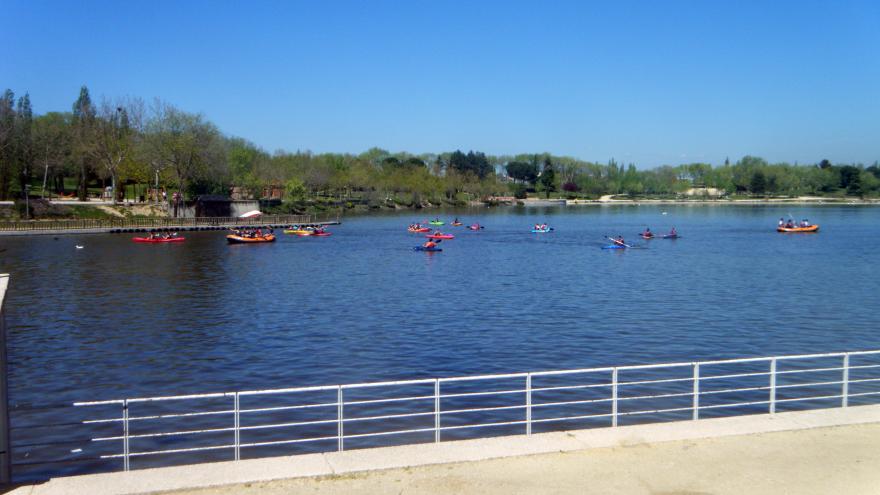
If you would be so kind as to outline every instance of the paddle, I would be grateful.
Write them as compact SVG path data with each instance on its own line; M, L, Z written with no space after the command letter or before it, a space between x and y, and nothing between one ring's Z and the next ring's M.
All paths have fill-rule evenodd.
M609 240L618 245L621 245L628 248L632 248L633 247L629 245L618 240L613 238L606 235L605 237Z

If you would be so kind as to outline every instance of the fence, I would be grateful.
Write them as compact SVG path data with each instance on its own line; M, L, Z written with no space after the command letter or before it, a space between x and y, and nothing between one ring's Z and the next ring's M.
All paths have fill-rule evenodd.
M63 410L69 432L53 434L23 446L13 445L14 465L23 466L80 463L84 467L37 471L41 476L172 465L358 448L586 428L752 414L877 403L880 392L880 350L641 365L365 383L82 402ZM51 451L65 456L52 459Z
M315 223L319 222L316 215L269 215L253 218L215 217L180 218L157 218L149 217L94 219L62 220L0 221L0 231L35 231L113 229L176 229L206 227L222 227L238 225L258 226L263 225L282 225Z

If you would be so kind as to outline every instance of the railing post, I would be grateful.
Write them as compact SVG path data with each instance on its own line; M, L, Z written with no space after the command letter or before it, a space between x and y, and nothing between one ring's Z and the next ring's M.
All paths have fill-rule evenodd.
M234 397L234 456L236 461L240 460L240 397L239 392L235 392Z
M612 426L615 427L618 425L618 370L616 367L612 369Z
M528 373L526 377L526 430L527 435L532 435L532 374Z
M692 419L696 421L699 419L699 404L700 388L699 384L700 376L700 364L697 362L692 364L694 369L693 374L693 412Z
M123 426L124 430L123 435L123 449L124 471L130 471L130 466L129 427L129 412L128 399L123 400Z
M337 401L338 409L337 413L338 431L337 433L338 437L338 451L344 451L344 438L343 415L343 390L341 385L338 386Z
M842 389L842 398L841 407L848 407L849 381L849 363L850 357L849 353L845 353L843 359L843 366Z
M776 410L776 384L777 358L775 357L771 358L770 377L770 385L769 408L769 414L775 414Z
M439 379L435 379L434 388L435 429L435 442L439 443L441 439L441 423L440 406L441 408L440 399L440 383Z

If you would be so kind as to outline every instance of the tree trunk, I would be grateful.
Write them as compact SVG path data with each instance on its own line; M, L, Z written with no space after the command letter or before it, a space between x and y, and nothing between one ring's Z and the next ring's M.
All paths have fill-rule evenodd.
M84 160L81 164L81 172L79 188L79 201L87 201L87 179L86 166Z

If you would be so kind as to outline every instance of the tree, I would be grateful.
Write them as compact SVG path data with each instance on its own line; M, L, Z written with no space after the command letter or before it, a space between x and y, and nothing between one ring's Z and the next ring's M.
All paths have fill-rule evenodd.
M96 112L93 106L87 86L82 86L78 97L73 106L73 147L74 159L79 167L79 177L78 194L81 201L87 201L87 188L88 174L91 167L90 157L92 153L92 137L94 130Z
M766 180L764 172L760 170L756 170L753 174L750 183L750 192L757 194L763 194L766 189Z
M178 210L189 181L213 165L221 161L225 162L225 156L220 148L219 133L214 125L205 121L201 114L192 114L184 112L158 100L154 109L154 114L147 127L147 137L150 153L156 162L168 167L175 176L177 189L177 200L174 204L174 216L178 216Z
M506 168L508 175L516 181L520 181L527 183L534 184L538 175L538 169L536 165L529 163L518 161L514 161L507 164Z
M545 157L543 165L543 169L540 178L540 182L545 192L547 198L549 198L549 193L555 191L555 173L553 165L549 157Z
M13 173L14 151L13 147L15 127L15 117L14 94L11 90L7 89L0 98L0 200L7 200Z
M821 169L827 169L832 167L832 165L829 160L825 159L822 159L818 166Z
M33 145L33 115L28 92L18 100L15 118L15 141L14 143L16 168L18 175L20 190L23 197L28 194L27 190L29 185L34 154Z
M112 104L104 99L98 112L92 136L94 140L90 148L90 152L103 167L110 179L113 192L113 202L117 201L123 197L123 188L118 187L119 170L123 163L133 155L135 147L135 141L141 126L143 104L138 101L122 101Z
M861 168L854 166L848 165L839 168L840 176L840 187L846 189L848 195L859 195L862 193L861 184Z
M71 113L50 112L34 119L34 145L36 162L41 162L45 181L51 179L52 183L51 189L58 193L64 193L64 183L63 179L66 172L70 172L66 168L69 163L71 152Z
M459 172L464 173L472 173L481 179L485 178L492 172L493 168L484 153L471 151L466 155L459 150L457 150L450 155L449 166Z

